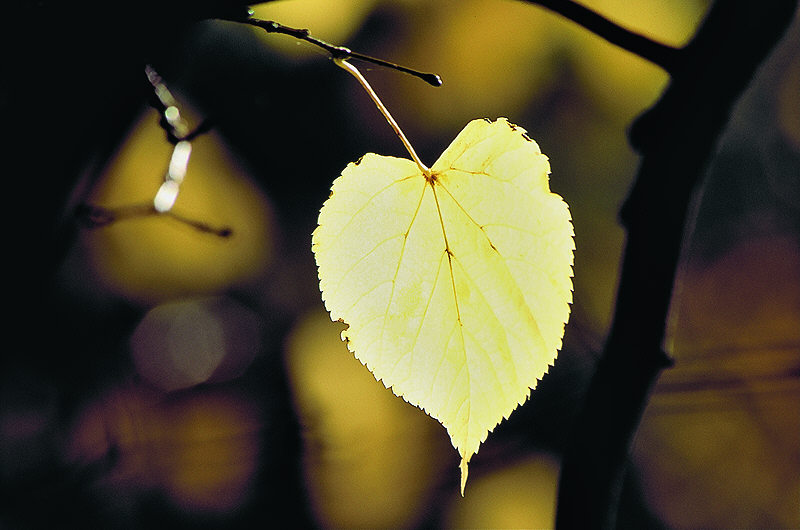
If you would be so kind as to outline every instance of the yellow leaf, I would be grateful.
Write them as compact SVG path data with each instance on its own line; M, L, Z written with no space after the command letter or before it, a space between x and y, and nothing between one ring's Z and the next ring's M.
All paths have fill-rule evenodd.
M385 385L412 404L420 407L443 424L461 457L462 495L467 475L467 464L492 429L526 399L557 355L570 309L572 287L573 231L568 207L561 197L548 191L549 161L523 130L502 118L496 121L474 120L468 124L428 172L410 160L367 154L359 162L349 164L334 182L330 198L323 205L312 243L319 271L321 293L332 319L350 325L342 334L352 352Z

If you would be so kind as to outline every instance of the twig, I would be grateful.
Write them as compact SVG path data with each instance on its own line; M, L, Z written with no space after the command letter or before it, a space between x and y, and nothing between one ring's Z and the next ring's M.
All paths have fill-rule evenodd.
M190 226L198 231L208 233L225 239L233 234L232 229L227 227L217 228L206 223L185 217L171 210L167 211L158 211L152 203L134 204L116 208L108 208L84 203L78 206L76 213L77 218L91 228L99 228L122 220L142 217L159 216L169 217L179 222Z
M537 4L563 16L580 25L611 43L635 54L659 66L670 73L675 73L681 65L681 50L658 42L620 26L588 8L572 0L522 0L530 3Z
M613 528L630 446L651 389L662 369L671 362L662 348L676 268L679 259L688 206L734 105L757 69L791 22L799 0L777 0L757 3L717 1L691 43L685 48L687 61L656 105L635 122L630 139L644 157L635 183L620 215L628 233L612 328L563 457L557 509L557 528Z
M335 59L357 59L380 66L390 68L416 77L436 87L442 86L442 80L437 74L421 72L417 70L353 51L346 47L334 45L326 42L311 35L309 30L289 27L274 21L256 19L249 17L225 19L231 21L238 22L258 27L269 33L275 33L284 34L308 42L325 50Z
M116 208L107 208L90 204L79 204L75 213L77 218L91 228L101 227L125 219L148 216L165 215L190 226L199 231L225 238L230 237L233 232L230 227L216 228L203 222L188 218L172 211L186 173L192 148L190 140L210 130L210 121L206 120L193 131L181 114L178 103L158 73L149 65L145 66L145 75L153 90L153 104L159 112L161 126L166 132L168 141L173 145L173 151L163 182L151 203L128 205Z
M183 141L188 141L211 130L212 126L210 119L206 119L193 130L189 129L185 119L181 116L178 103L160 76L151 65L145 65L145 74L153 90L153 106L158 110L161 117L160 125L166 131L169 142L173 144Z

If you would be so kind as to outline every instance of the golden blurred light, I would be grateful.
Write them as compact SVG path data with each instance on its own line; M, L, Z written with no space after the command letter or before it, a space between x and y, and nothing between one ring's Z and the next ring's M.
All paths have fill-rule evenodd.
M565 35L570 47L570 54L583 87L598 105L607 112L607 116L621 123L627 123L644 110L658 97L668 80L667 74L657 66L633 54L615 46L574 24L565 22ZM694 33L709 5L708 1L678 2L666 2L662 0L642 0L635 2L624 0L585 0L583 4L627 28L669 45L680 46L686 43Z
M88 203L107 209L152 205L168 166L175 166L176 184L180 183L180 192L171 208L168 201L177 190L174 184L166 184L158 199L161 210L217 228L229 227L233 233L228 237L219 237L165 215L152 214L119 219L112 223L83 232L81 243L94 277L106 289L138 302L150 303L193 295L207 294L255 280L262 275L272 258L272 211L266 197L239 165L220 137L214 131L196 137L191 144L180 142L174 147L167 142L155 111L146 110L87 197ZM187 161L186 177L179 182Z
M331 322L327 312L315 310L303 317L293 329L287 343L287 360L291 387L304 431L304 463L306 483L317 519L323 528L412 528L425 509L430 495L440 486L445 466L457 471L457 464L443 428L437 422L399 398L374 379L372 375L347 349L340 336L343 325ZM452 491L458 491L453 474Z
M671 348L677 365L663 374L645 414L634 451L644 493L654 512L670 528L800 528L800 378L800 249L794 236L770 235L745 240L711 263L693 263L686 273L675 311L676 326Z
M103 470L92 486L101 498L113 498L116 504L134 506L139 502L156 494L178 508L198 514L212 514L223 515L234 511L248 501L258 466L262 428L259 411L248 398L233 391L208 391L198 394L185 394L166 400L163 394L141 387L117 387L86 407L75 423L69 438L65 456L66 463L76 469L85 467Z
M444 527L453 529L468 528L553 528L555 524L555 511L559 464L555 456L544 453L528 456L501 469L494 470L484 475L469 478L473 481L468 487L468 492L464 498L458 497L451 501L446 511Z
M262 3L251 6L255 18L272 20L291 27L309 29L312 35L335 45L345 45L347 40L356 32L376 4L378 0L312 0L290 1L284 0ZM326 53L316 47L285 35L269 34L259 29L255 32L268 47L295 60L321 56Z
M711 4L710 0L695 0L690 2L680 1L644 0L634 3L624 0L584 0L581 4L600 13L611 20L631 30L672 46L683 46L694 33L697 25Z
M168 408L164 416L169 426L168 440L172 443L164 444L164 451L160 456L160 484L169 499L177 506L185 510L197 513L221 513L233 511L249 499L256 473L261 441L261 428L258 411L247 397L234 394L211 393L192 396Z
M162 304L149 311L139 324L129 340L136 371L149 382L166 391L185 388L209 381L220 382L235 378L243 373L255 357L261 346L261 321L256 313L226 297L187 300Z
M521 2L507 2L495 0L451 0L436 2L416 2L398 15L407 17L403 24L414 28L413 32L396 34L392 40L392 48L380 52L390 55L392 61L435 72L441 76L444 84L435 89L415 79L403 79L394 74L375 80L376 89L402 125L409 124L414 136L425 135L429 138L454 136L471 119L507 117L513 122L518 122L517 116L538 92L556 80L556 65L552 58L563 43L550 14Z
M380 76L373 84L401 124L407 125L412 136L426 135L430 138L453 134L473 118L506 116L514 122L533 103L550 98L559 84L569 83L568 89L585 95L618 126L644 110L660 92L667 80L667 75L657 67L631 53L610 44L579 26L536 5L498 0L451 0L447 1L391 3L391 11L398 19L397 28L412 27L413 31L398 31L393 35L380 37L386 47L372 53L390 57L392 61L435 72L443 77L444 85L436 90L416 80L407 80L395 75ZM682 43L690 36L705 11L704 2L666 2L655 0L633 3L622 0L595 0L586 4L624 25L670 43Z

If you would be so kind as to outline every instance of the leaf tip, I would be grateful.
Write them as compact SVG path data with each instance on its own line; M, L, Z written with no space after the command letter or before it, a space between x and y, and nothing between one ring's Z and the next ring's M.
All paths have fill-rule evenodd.
M461 474L460 487L460 492L462 497L464 497L465 488L468 475L468 463L469 459L462 457L460 465Z

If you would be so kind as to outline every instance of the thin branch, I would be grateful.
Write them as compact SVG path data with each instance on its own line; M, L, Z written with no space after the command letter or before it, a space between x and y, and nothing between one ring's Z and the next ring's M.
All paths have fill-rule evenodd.
M540 5L571 20L611 43L639 56L659 66L669 73L674 73L679 69L681 62L681 50L653 40L625 28L615 23L596 12L572 0L522 0L530 3Z
M85 203L79 205L76 212L77 219L82 222L89 228L98 228L124 220L137 218L161 216L170 218L187 225L201 232L208 233L223 238L227 238L234 234L230 227L216 228L207 223L186 217L171 210L167 211L159 211L150 203L128 205L116 208L107 208Z
M380 66L393 69L416 77L435 87L442 86L441 77L436 74L423 72L382 59L355 52L346 47L331 44L311 35L308 29L293 28L274 21L257 19L251 17L249 12L246 17L234 17L221 19L246 24L260 28L269 33L283 34L313 44L328 52L333 59L357 59Z
M230 237L233 232L230 227L216 228L206 223L175 213L172 209L187 171L190 155L192 151L191 140L211 129L210 120L205 120L201 125L192 130L182 115L177 101L161 77L151 65L145 65L145 75L153 90L153 105L159 112L159 123L166 133L167 139L173 146L173 152L165 176L164 181L150 204L136 204L113 208L107 208L90 204L79 204L75 212L77 219L90 228L102 227L121 220L141 217L163 215L190 226L197 230L224 238Z
M151 65L145 65L145 74L153 90L153 106L159 113L161 117L160 124L167 134L168 141L174 145L182 141L189 141L211 130L212 126L210 119L206 119L198 126L194 130L190 130L187 121L181 116L177 101L160 76Z

